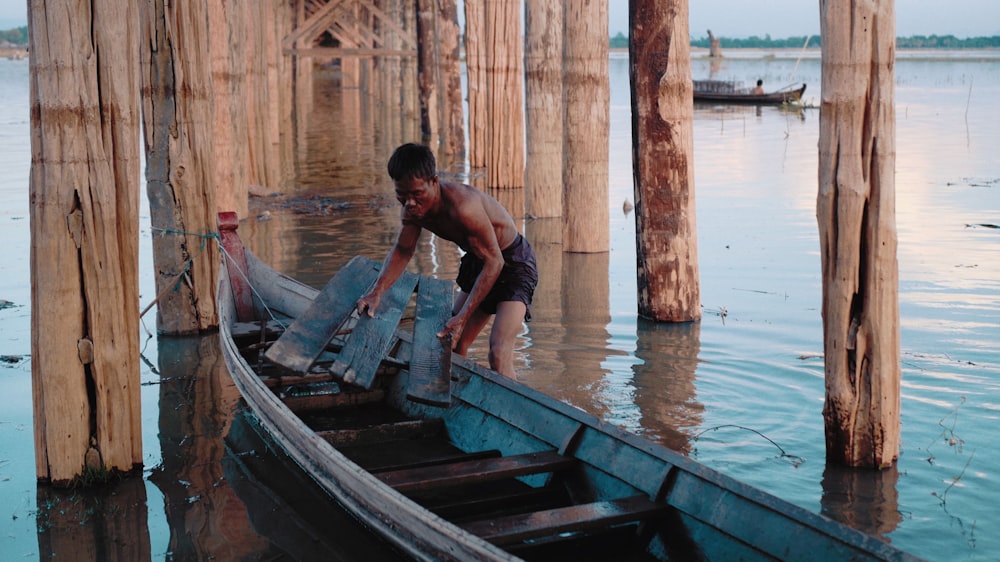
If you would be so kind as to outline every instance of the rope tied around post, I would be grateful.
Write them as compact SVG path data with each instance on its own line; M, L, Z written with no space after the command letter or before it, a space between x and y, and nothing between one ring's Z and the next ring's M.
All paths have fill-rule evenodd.
M184 269L175 276L175 280L162 290L157 295L150 303L143 308L140 314L140 319L162 298L172 290L176 291L179 287L180 283L187 275L193 262L205 249L209 240L214 240L219 251L226 261L235 265L234 270L238 272L240 276L263 307L269 318L286 327L266 304L256 287L251 282L248 274L225 248L221 241L221 234L217 231L212 231L201 233L172 229L153 228L153 230L163 235L171 234L172 235L193 236L201 239L198 251L194 256L185 261Z
M189 272L194 260L204 252L207 246L208 240L215 240L221 252L220 236L217 231L211 231L202 233L183 231L184 230L158 228L154 227L152 230L162 236L168 234L172 235L193 236L201 239L197 252L185 260L183 269L178 273L174 275L172 282L162 289L156 296L147 306L143 308L139 315L140 319L162 298L167 294L172 291L176 292L179 288L182 281L186 279L190 285Z

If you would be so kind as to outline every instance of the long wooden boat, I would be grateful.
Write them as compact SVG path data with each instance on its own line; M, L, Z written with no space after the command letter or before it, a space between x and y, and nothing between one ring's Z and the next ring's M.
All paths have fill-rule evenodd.
M799 102L806 88L805 84L798 88L758 94L753 93L747 89L732 89L728 90L708 87L698 88L699 82L714 82L712 81L695 81L694 94L694 102L703 102L733 104L766 105L778 105Z
M421 300L427 278L417 279L415 321L403 321L382 344L354 315L319 339L322 348L303 374L274 364L267 358L289 338L301 344L302 328L316 325L316 308L331 307L329 289L361 291L339 272L321 292L275 271L242 247L235 232L234 214L220 220L224 260L218 294L221 345L228 369L261 428L326 494L405 557L418 560L890 560L905 561L918 559L874 538L737 481L673 451L601 421L588 414L461 357L453 357L437 371L444 376L444 404L422 398L428 344L422 343ZM367 350L384 349L370 383L357 384L367 376L354 341ZM356 259L351 263L377 270L378 263ZM345 383L345 362L356 384ZM375 318L394 316L381 308ZM354 295L340 299L353 306Z

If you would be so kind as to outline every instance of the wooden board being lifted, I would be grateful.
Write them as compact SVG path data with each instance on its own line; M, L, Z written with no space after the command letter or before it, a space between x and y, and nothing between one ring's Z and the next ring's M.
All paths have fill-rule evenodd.
M407 398L414 401L435 406L446 407L451 405L451 338L442 341L437 335L451 316L453 293L453 285L451 281L422 277L419 282L413 338L414 343L410 364L409 380L407 390Z
M416 286L418 275L405 271L382 297L378 307L373 316L362 314L330 370L346 382L370 389L378 367L389 351L393 341L393 335ZM357 297L349 304L353 308Z
M296 318L280 338L264 354L269 361L295 372L305 373L355 309L356 302L368 289L377 277L379 264L369 259L358 256L353 259L333 277L315 299L309 309Z

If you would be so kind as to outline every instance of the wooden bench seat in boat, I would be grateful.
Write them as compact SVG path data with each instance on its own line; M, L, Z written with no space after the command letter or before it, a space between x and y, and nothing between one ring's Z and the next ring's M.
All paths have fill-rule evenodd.
M555 450L489 459L479 459L426 467L414 468L379 473L374 476L403 493L410 493L461 485L505 479L520 476L565 470L573 466L576 460L561 455Z
M511 544L526 540L566 533L575 533L606 528L611 526L643 520L667 510L666 504L653 502L645 496L639 496L582 504L465 523L461 527L497 545Z

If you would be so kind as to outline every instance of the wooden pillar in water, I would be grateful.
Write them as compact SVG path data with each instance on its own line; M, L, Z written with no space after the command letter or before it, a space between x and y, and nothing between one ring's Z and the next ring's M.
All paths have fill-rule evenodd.
M589 2L565 2L564 7L564 50L563 61L564 76L563 215L563 236L564 252L607 252L610 248L610 216L608 178L609 108L610 88L608 80L608 0L596 0Z
M458 22L458 8L456 0L438 0L440 8L437 21L438 53L440 69L442 112L441 117L442 143L440 151L448 162L453 164L464 160L465 152L464 108L461 82L460 30Z
M486 3L487 73L488 141L486 162L487 172L487 185L489 189L522 188L524 183L523 50L520 20L520 0L492 0ZM522 209L507 209L516 217L524 215ZM607 29L607 12L605 8L603 28ZM605 66L607 51L607 37L604 42Z
M29 4L29 32L32 160L30 175L31 291L31 364L34 412L36 475L42 481L64 486L88 472L129 471L142 466L138 324L138 211L140 164L138 149L138 20L135 4L129 0L111 0L95 3L69 3L52 10L39 3Z
M280 148L282 110L279 104L279 68L283 56L280 51L280 40L275 35L277 31L276 13L280 13L280 3L266 2L250 2L246 4L247 16L247 29L246 68L248 127L246 140L249 153L248 180L250 184L263 186L268 190L280 189Z
M486 69L486 26L484 2L473 2L464 2L466 28L464 36L466 57L469 134L468 161L473 171L483 169L487 164L488 128L487 88Z
M417 27L418 75L420 97L422 140L435 151L442 168L448 167L455 161L462 161L465 153L464 122L460 68L458 9L456 0L417 0Z
M247 36L246 5L241 2L228 2L221 0L208 0L209 29L213 40L209 41L213 100L213 136L212 145L214 169L213 184L216 190L217 210L236 212L240 218L246 218L248 213L248 157L247 142L246 61Z
M215 230L216 204L212 147L214 143L207 7L205 2L169 2L165 0L141 2L143 113L147 166L146 175L153 240L153 252L157 298L157 329L164 334L191 334L216 326L215 285L219 263L217 246L211 235ZM251 39L249 43L251 52L256 46Z
M562 0L525 0L525 74L526 78L525 97L526 112L525 209L526 216L538 218L560 217L562 213L562 164L563 130L562 93L563 11Z
M400 92L403 121L401 140L410 140L418 138L420 125L419 92L417 63L414 57L404 57L401 62L401 75L402 87ZM401 11L402 26L416 42L417 33L416 12L413 7L415 0L402 0Z
M709 56L712 58L720 58L723 56L721 50L721 43L720 39L715 37L710 30L707 31L710 45L709 52Z
M900 426L900 355L897 244L895 220L895 143L894 88L895 28L893 0L853 1L821 2L822 74L819 145L819 187L817 211L821 247L826 398L824 408L827 462L851 466L883 468L893 465L898 455Z
M293 118L295 140L293 144L298 152L293 156L294 168L296 175L299 166L307 163L309 145L307 124L314 109L314 99L313 95L314 83L314 58L292 55L291 64L294 69L292 82ZM305 0L295 0L293 8L294 28L298 28L306 21ZM305 49L309 44L306 39L300 38L293 46L298 49Z
M687 0L631 0L630 5L630 52L634 183L639 315L653 320L679 322L695 320L701 317L697 248L693 153L693 109Z
M435 24L437 5L436 0L417 0L418 69L422 139L435 153L440 150L441 140L441 131L440 127L443 105L440 98L442 94L438 78L439 69L437 51L437 40L435 32Z

